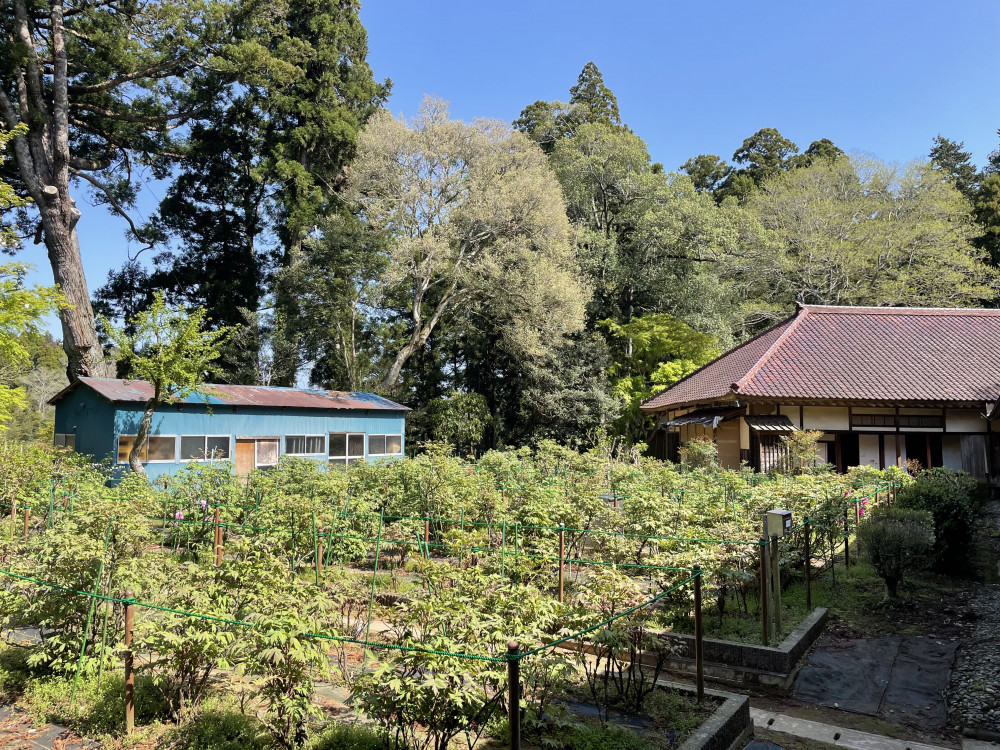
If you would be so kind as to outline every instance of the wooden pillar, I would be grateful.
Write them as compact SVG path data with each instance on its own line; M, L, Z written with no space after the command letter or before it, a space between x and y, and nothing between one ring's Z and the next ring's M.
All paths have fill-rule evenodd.
M899 408L897 405L896 410L896 466L903 466L903 455L899 448Z
M843 461L842 447L841 434L837 433L835 436L835 460L838 473L846 473L847 467L844 466Z

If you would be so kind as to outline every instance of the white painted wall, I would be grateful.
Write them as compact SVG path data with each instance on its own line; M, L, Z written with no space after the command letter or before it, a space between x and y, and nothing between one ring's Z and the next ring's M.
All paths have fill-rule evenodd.
M968 410L947 409L945 418L946 432L952 433L955 432L986 432L986 423L982 416L981 412L977 410Z
M804 406L803 411L803 428L809 430L849 430L849 424L848 411L847 407L824 407Z

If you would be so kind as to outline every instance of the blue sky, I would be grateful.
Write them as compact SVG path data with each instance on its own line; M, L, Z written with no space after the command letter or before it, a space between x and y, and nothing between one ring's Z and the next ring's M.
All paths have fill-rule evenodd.
M483 116L510 120L536 99L565 99L585 62L594 61L617 96L623 120L648 143L652 157L671 170L698 153L716 153L728 159L746 137L762 127L775 127L804 150L812 140L828 137L846 151L865 151L891 162L925 157L936 134L963 141L979 166L1000 142L999 57L994 50L1000 27L1000 4L993 0L824 2L681 2L677 0L606 2L588 0L520 1L367 0L360 14L369 34L370 62L377 77L394 81L388 108L395 114L413 115L426 92L452 102L452 116L465 119ZM122 265L129 248L123 237L123 223L81 196L78 200L84 215L79 225L85 269L91 290L104 283L108 270ZM43 248L30 245L19 257L38 266L34 279L43 284L51 281ZM140 212L153 210L159 190L154 185L140 204Z

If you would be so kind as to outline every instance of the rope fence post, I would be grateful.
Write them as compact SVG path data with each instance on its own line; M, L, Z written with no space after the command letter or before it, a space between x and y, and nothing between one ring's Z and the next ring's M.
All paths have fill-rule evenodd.
M563 603L564 599L565 553L565 527L564 523L560 523L559 540L559 557L558 580L558 589L559 603Z
M318 546L318 554L316 559L317 571L317 585L322 577L323 572L325 548L325 539L323 529L321 526L318 530L319 537Z
M508 644L507 654L508 674L508 716L510 740L510 750L520 750L521 745L520 738L520 646L516 640L511 640Z
M134 683L132 641L133 637L134 607L134 593L131 589L125 592L125 611L124 640L126 649L124 658L125 676L125 700L126 734L130 736L134 733Z
M695 643L696 685L698 703L704 700L704 663L703 640L702 605L702 568L697 563L692 570L695 576L694 583Z
M222 537L222 529L220 525L220 508L216 505L214 517L214 540L215 566L220 567L222 563L223 544Z
M807 611L812 611L812 597L811 582L812 562L810 545L811 541L811 530L810 521L806 520L804 524L804 571L806 591L806 601Z
M771 572L773 587L772 599L773 611L773 624L776 642L780 642L782 627L781 598L779 549L778 535L771 535Z
M850 545L849 538L848 515L846 507L843 514L844 530L845 560L845 572L848 572L850 567Z
M769 646L769 633L770 629L769 618L769 610L768 593L769 589L768 570L768 558L767 539L762 537L759 546L759 592L761 616L762 638L762 645Z

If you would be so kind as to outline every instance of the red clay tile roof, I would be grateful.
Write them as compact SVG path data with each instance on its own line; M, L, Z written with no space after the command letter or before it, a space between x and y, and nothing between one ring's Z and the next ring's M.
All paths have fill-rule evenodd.
M678 404L716 400L735 394L759 398L874 401L919 401L981 403L994 402L1000 394L1000 310L970 309L837 307L831 306L803 306L795 316L728 353L646 401L641 408L654 412Z
M406 407L372 393L330 391L315 389L215 384L206 384L207 395L190 395L181 400L182 403L253 407L358 410L410 411ZM83 377L53 397L49 403L53 404L81 383L113 402L145 402L153 395L153 388L149 381Z

